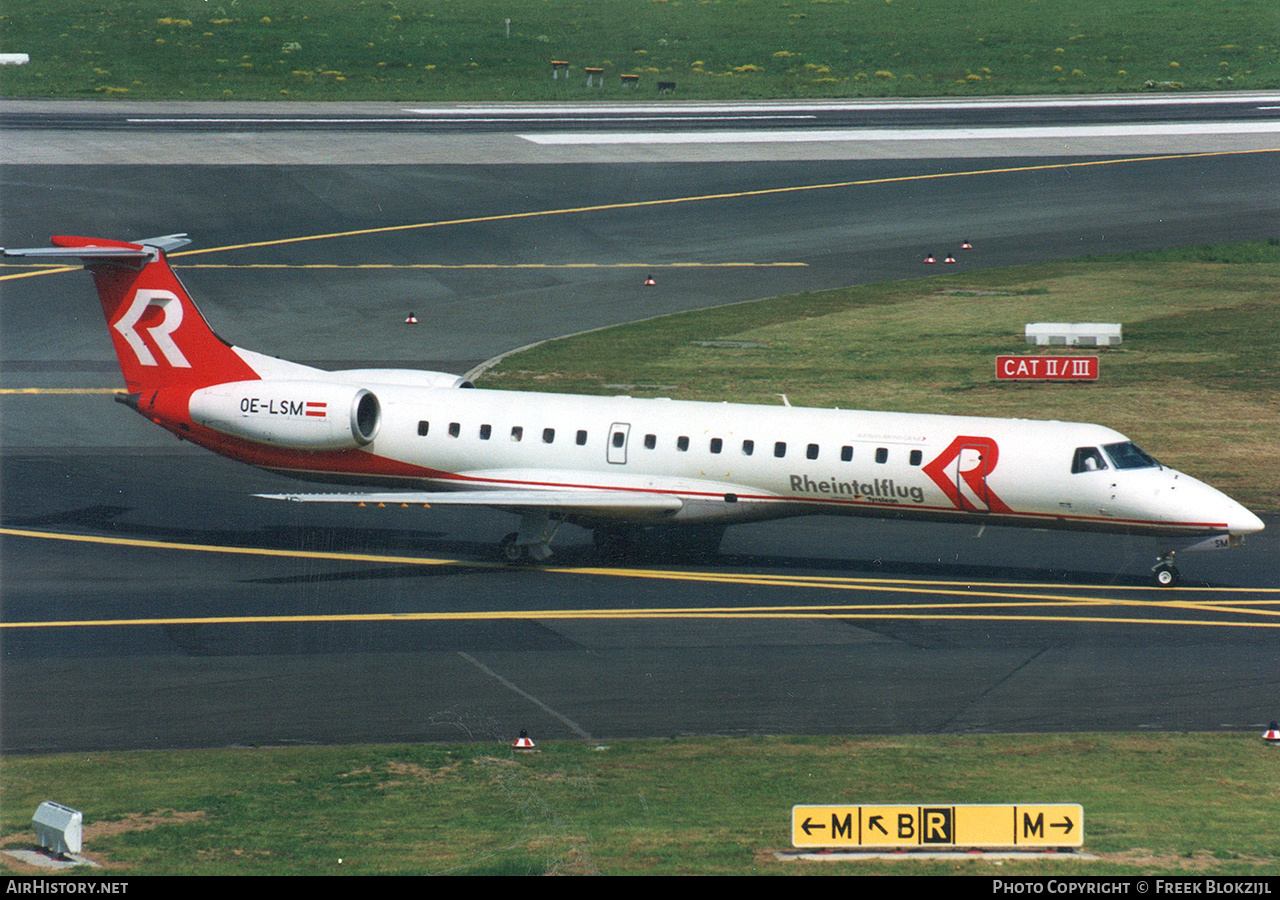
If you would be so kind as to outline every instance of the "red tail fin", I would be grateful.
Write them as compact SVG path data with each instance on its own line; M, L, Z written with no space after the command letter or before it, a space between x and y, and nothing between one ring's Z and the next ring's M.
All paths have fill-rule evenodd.
M164 258L165 251L188 243L183 236L150 239L136 244L79 237L54 236L51 243L63 250L46 250L38 255L78 256L93 276L128 391L135 394L166 387L198 388L227 381L258 379L258 375L230 346L213 332Z

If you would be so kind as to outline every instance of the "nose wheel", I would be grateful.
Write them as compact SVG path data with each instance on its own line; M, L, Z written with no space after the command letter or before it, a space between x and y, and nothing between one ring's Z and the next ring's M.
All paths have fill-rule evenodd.
M1176 585L1180 579L1179 571L1173 563L1174 554L1170 552L1161 556L1151 570L1155 584L1160 587L1171 587Z

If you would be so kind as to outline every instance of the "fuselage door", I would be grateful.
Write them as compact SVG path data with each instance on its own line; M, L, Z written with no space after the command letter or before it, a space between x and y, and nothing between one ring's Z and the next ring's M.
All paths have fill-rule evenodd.
M607 449L607 461L612 464L625 464L627 460L627 446L630 427L629 423L615 423L610 426Z
M983 512L990 512L990 499L986 480L990 468L987 446L966 444L960 450L956 458L955 483L957 487L963 508L970 511Z

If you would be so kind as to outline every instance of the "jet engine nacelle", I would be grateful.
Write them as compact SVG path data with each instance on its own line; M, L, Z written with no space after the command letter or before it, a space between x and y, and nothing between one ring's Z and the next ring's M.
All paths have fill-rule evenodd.
M258 380L225 383L197 390L190 396L189 413L193 422L223 434L265 444L304 450L335 450L352 449L368 444L377 434L381 419L381 405L372 392L358 385L312 381Z

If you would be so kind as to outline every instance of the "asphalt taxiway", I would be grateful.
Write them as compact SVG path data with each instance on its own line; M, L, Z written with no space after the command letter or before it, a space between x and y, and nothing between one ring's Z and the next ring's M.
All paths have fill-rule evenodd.
M745 526L731 531L720 556L710 564L684 565L661 559L603 565L584 533L567 530L552 566L512 570L497 563L492 540L510 526L503 514L393 508L328 510L249 498L247 492L279 487L274 477L184 453L3 458L5 593L3 708L5 750L36 751L415 740L507 740L526 728L537 740L766 733L922 733L1261 729L1274 698L1276 613L1280 611L1274 540L1207 557L1188 587L1171 591L1147 587L1148 540L827 519Z
M20 751L391 740L507 739L525 727L541 739L687 734L1237 729L1274 719L1277 522L1237 551L1187 557L1188 589L1161 593L1144 586L1156 548L1149 540L819 519L736 527L710 565L654 560L601 568L583 533L566 533L552 568L514 571L493 564L493 544L511 525L502 513L322 509L253 499L294 484L191 450L109 400L118 379L88 278L81 272L42 275L6 267L1 273L3 606L0 750ZM218 332L244 346L322 365L412 365L458 371L530 341L664 312L825 287L921 275L923 254L969 238L976 248L959 266L995 266L1093 253L1273 236L1280 199L1266 132L1150 137L1074 151L1060 137L1005 139L994 157L948 138L927 157L892 158L884 142L750 143L750 151L615 143L541 144L504 129L429 134L332 124L294 135L277 127L106 129L69 120L21 132L45 156L0 167L1 239L7 246L43 244L51 232L131 237L187 230L197 242L173 262ZM87 128L90 163L61 160ZM582 136L580 126L537 132Z

